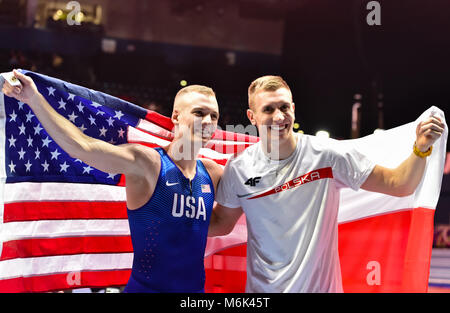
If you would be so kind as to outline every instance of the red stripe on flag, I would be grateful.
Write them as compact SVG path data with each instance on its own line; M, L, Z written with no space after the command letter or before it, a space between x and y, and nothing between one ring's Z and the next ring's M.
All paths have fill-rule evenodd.
M65 255L96 253L128 253L133 252L133 250L130 236L93 236L89 237L76 237L58 238L36 239L25 239L8 241L4 242L0 261L11 259L48 256Z
M344 292L411 292L426 292L430 260L429 255L432 247L434 210L417 208L372 217L346 223L339 224L339 251Z
M410 226L410 232L407 244L404 262L403 281L402 292L427 292L430 269L430 265L434 232L434 214L435 210L423 208L417 208L413 210Z
M120 177L119 182L118 181L117 186L125 187L126 185L126 179L125 175L122 174Z
M82 202L27 202L9 203L4 205L4 214L3 223L42 220L53 220L76 219L127 219L126 205L125 201L115 202L91 202L86 201Z
M139 144L152 148L156 148L161 146L158 145L153 143L142 141L135 141L129 140L128 143L132 143Z
M240 142L244 142L255 143L259 141L258 137L245 134L239 133L230 132L217 129L214 134L213 133L212 139L218 140L231 141Z
M137 127L135 128L142 132L143 132L151 136L153 136L157 138L169 141L171 141L173 140L173 136L171 132L171 138L164 136L155 132L151 132L143 128Z
M218 142L212 143L214 142L209 142L205 147L215 151L219 153L226 154L236 154L241 152L248 148L248 147L252 145L253 144L240 144L222 143Z
M102 287L122 286L126 285L131 273L131 269L123 269L119 270L95 271L87 271L64 273L26 277L22 277L0 280L0 293L12 293L35 292L41 292L56 291L70 289L93 287L97 288Z
M167 117L156 112L149 110L145 118L147 120L171 132L174 126L170 118Z
M316 180L327 178L333 178L331 166L326 168L318 169L305 174L296 178L262 194L249 198L247 200L255 199L266 196L285 191Z

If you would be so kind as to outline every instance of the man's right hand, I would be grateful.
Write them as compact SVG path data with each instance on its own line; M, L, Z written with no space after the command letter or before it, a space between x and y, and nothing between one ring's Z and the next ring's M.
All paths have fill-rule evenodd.
M39 95L39 91L38 91L36 86L31 78L23 74L16 70L14 70L13 73L16 78L20 80L22 86L12 86L6 79L3 86L2 91L6 96L15 98L19 101L29 104Z

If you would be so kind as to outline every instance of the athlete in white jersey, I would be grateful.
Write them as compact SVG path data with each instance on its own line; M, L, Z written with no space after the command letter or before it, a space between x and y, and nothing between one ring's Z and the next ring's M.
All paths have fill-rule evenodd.
M404 196L412 193L420 182L426 162L425 158L435 140L440 137L444 126L439 119L433 117L418 126L415 152L396 169L388 169L374 164L354 148L332 140L321 140L313 136L293 133L294 107L289 86L278 76L265 76L254 81L249 88L249 109L247 113L251 122L258 127L261 140L237 156L229 160L221 179L216 197L217 205L211 218L209 236L225 235L230 232L243 212L246 216L248 232L247 261L247 292L343 292L338 252L337 219L339 199L339 188L346 186L356 190L360 188L397 196Z

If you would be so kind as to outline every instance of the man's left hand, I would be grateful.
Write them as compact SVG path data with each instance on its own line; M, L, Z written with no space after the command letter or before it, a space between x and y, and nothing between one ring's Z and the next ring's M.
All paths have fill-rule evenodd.
M426 152L442 134L444 130L445 125L440 118L435 116L431 116L431 117L424 121L419 123L416 129L416 146L421 152Z

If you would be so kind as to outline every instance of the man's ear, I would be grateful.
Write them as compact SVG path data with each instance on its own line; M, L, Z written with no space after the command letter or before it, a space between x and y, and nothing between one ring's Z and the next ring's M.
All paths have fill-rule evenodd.
M295 104L293 101L291 105L292 105L292 109L295 113Z
M178 110L173 110L171 117L171 119L174 125L178 124L178 120L179 114Z
M247 116L252 125L256 125L256 120L254 118L254 113L251 109L247 109Z

